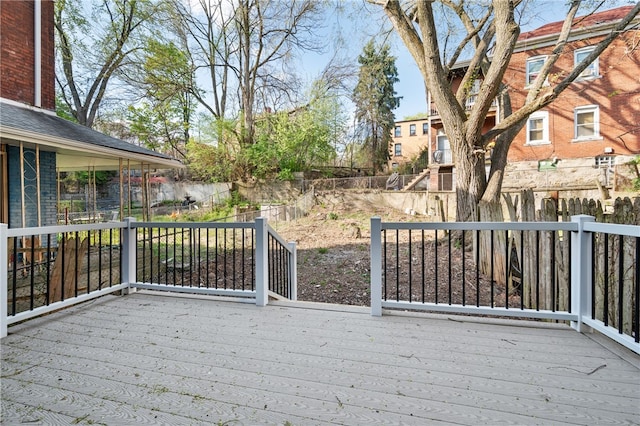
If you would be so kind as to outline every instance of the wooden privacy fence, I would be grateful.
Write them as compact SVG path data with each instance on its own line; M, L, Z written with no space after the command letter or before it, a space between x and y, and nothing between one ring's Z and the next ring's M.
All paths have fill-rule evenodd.
M562 310L569 306L570 288L566 283L570 283L570 238L561 231L532 232L526 231L520 235L512 234L508 237L511 250L497 250L493 254L496 264L507 265L511 273L496 276L502 282L523 292L525 306L543 309ZM631 304L618 303L620 298L631 301L636 297L634 287L636 275L634 266L638 239L601 233L593 233L593 260L592 271L594 284L595 316L617 327L620 306L626 306L627 310L632 309ZM596 222L631 225L640 225L640 197L616 199L611 212L606 212L601 201L590 199L562 199L546 198L541 200L540 207L536 208L533 190L524 190L520 195L520 203L509 194L503 194L511 221L540 222L570 221L570 216L583 214L595 217ZM628 331L632 329L631 312L623 312L622 318L626 318L623 328ZM515 276L521 282L513 282Z

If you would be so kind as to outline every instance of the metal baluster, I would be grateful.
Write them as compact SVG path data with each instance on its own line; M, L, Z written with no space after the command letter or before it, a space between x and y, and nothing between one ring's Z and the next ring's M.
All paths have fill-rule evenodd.
M438 280L439 282L438 251L438 235L437 230L434 230L434 253L435 275L435 299L434 303L437 304L439 303L439 299L438 295L439 285Z
M505 309L509 308L509 280L510 258L509 260L510 250L510 243L509 239L508 230L505 230Z
M609 311L608 307L609 299L609 239L609 234L604 234L604 295L603 318L604 326L608 326L609 321L608 319Z
M465 306L466 304L466 280L465 249L465 230L462 230L461 256L462 258L462 305Z
M618 250L619 253L618 258L618 330L621 335L623 332L623 303L624 295L623 291L624 285L624 251L623 253L624 245L624 238L623 234L618 236L619 241L619 245Z
M408 264L409 296L409 302L413 301L412 300L412 232L410 228L408 231Z
M31 259L29 267L30 273L30 310L34 310L35 292L35 235L31 235L30 239L31 239L30 253Z

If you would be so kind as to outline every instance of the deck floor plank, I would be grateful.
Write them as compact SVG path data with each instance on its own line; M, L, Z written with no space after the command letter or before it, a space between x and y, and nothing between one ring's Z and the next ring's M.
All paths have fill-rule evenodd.
M484 424L501 423L532 424L637 424L640 417L640 357L627 351L621 357L601 343L561 325L507 321L486 321L456 317L396 314L373 319L365 309L310 309L310 305L285 303L260 308L247 304L139 293L123 297L108 297L10 327L10 335L2 341L2 424L12 424L28 421L53 424L75 419L79 423L201 424L232 421L236 424L418 424L433 423Z

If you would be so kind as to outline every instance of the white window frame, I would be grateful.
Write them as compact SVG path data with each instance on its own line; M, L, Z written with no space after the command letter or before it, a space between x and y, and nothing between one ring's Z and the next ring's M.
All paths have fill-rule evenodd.
M588 105L574 108L574 137L573 141L580 141L597 140L602 139L600 135L599 126L599 105ZM585 136L578 136L578 131L579 127L578 120L578 116L587 113L593 113L593 134Z
M598 168L612 168L615 164L615 156L613 155L608 155L604 154L606 155L599 155L595 157L595 167Z
M475 103L477 99L478 94L480 93L480 89L482 81L478 79L474 80L473 84L468 94L467 99L465 103L466 108L468 109L472 108Z
M576 80L584 80L598 78L600 77L599 72L599 61L597 57L578 77ZM584 48L578 49L574 51L574 68L582 61L579 58L579 56L586 53L585 57L590 54L596 47L590 46Z
M540 61L542 61L541 68L543 67L547 58L546 54L541 56L537 56L533 57L527 59L526 64L525 87L527 87L531 85L535 80L537 76L533 78L531 78L530 64L531 65Z
M409 136L416 136L417 134L417 127L415 123L411 123L409 127Z
M400 125L396 125L395 127L394 125L394 138L401 137L402 135L402 128Z
M548 111L537 111L530 115L527 120L526 129L526 145L541 145L550 144L549 135L549 116ZM530 138L532 129L531 126L533 120L542 120L542 130L543 132L542 139L538 140L533 140Z

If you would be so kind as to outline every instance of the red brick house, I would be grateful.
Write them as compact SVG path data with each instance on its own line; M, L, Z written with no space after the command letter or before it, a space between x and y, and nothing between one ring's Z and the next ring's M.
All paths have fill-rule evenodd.
M614 174L622 176L630 170L626 164L640 153L640 50L638 45L640 17L636 17L626 30L551 105L531 115L526 125L514 140L510 148L503 188L515 188L596 187L598 181L605 185L615 186ZM524 104L529 84L535 77L546 57L554 49L563 21L543 25L532 31L521 34L504 77L504 83L509 86L513 108L518 109ZM593 49L633 7L627 6L575 18L569 42L551 72L548 84L553 85L555 80L563 77ZM455 172L447 138L443 131L438 113L428 94L429 108L430 189L454 190ZM461 63L452 71L451 82L456 90L462 77L455 70L466 71L466 63ZM487 131L495 125L498 108L491 108L483 130ZM471 106L474 99L472 95L467 102Z
M613 41L611 45L549 106L534 113L529 119L526 126L513 142L509 151L509 163L528 162L539 169L555 168L559 171L582 166L587 176L577 177L586 184L595 181L593 168L609 170L622 165L640 153L640 52L637 45L640 32L638 25L640 19L636 18L632 27ZM522 107L527 93L527 84L536 74L536 70L552 50L563 22L554 22L521 35L504 78L505 83L511 87L511 98L514 108ZM551 71L549 84L553 84L553 78L561 78L593 50L594 46L609 34L613 25L629 13L633 6L626 6L575 19L569 43ZM604 176L603 184L613 185L612 176ZM577 183L565 179L566 184Z
M19 0L0 2L0 222L8 223L10 227L18 227L52 225L56 223L57 203L57 173L63 171L88 170L121 170L124 164L130 169L173 168L182 167L181 163L167 156L133 145L55 116L54 4L53 0Z

